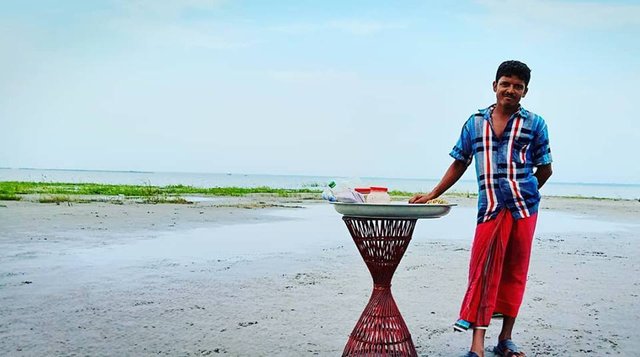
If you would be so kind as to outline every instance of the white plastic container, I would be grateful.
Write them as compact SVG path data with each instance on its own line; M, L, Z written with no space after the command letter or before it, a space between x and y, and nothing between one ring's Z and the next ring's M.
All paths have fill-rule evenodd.
M356 187L354 190L362 195L363 195L365 204L367 202L367 198L371 191L372 190L368 187Z
M391 198L386 187L372 186L370 192L367 196L366 201L368 203L389 203L391 202Z

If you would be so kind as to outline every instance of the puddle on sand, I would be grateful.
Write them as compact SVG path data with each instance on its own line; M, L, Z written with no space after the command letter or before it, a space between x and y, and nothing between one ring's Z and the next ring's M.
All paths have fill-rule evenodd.
M141 235L132 235L126 239L117 239L120 243L91 248L68 247L48 254L6 263L0 262L0 270L22 272L26 275L14 279L9 277L0 278L0 284L17 284L22 280L37 281L43 294L64 290L70 282L80 285L114 277L130 268L159 264L186 265L221 260L237 261L250 260L253 271L244 272L249 276L257 271L286 271L294 269L299 262L291 261L291 253L299 253L298 258L316 260L323 250L344 246L340 254L351 255L353 259L360 259L347 229L340 216L330 205L314 204L306 208L268 211L268 215L283 218L270 222L243 224L163 232L147 232ZM428 240L463 240L470 243L474 233L476 209L469 207L454 207L450 214L442 218L419 220L413 235L413 242ZM580 232L589 233L612 232L631 229L638 229L639 225L594 220L587 217L558 212L542 211L540 217L536 234ZM140 278L133 271L133 279ZM272 257L267 260L260 257Z
M132 240L128 243L88 249L78 253L86 259L98 264L103 263L109 264L121 260L158 260L162 259L181 260L200 260L223 259L240 256L251 256L289 252L298 252L302 253L343 244L347 241L348 233L338 214L327 206L313 205L304 209L280 210L268 213L268 215L282 217L287 219L270 222L233 225L191 229L159 233L156 238Z
M85 250L83 254L89 261L107 263L119 260L151 260L166 259L181 260L226 259L231 257L281 253L304 253L353 243L346 228L339 215L328 205L317 204L300 209L271 211L268 215L283 217L288 219L271 222L234 225L165 232L152 239L135 240L123 245L115 245ZM427 239L458 239L471 240L475 227L476 209L468 207L454 207L450 214L442 218L419 220L414 233L414 240ZM594 220L579 216L558 212L542 212L538 223L537 234L579 232L607 232L629 229L632 225Z
M152 261L193 262L226 259L248 258L289 253L317 253L323 249L341 246L353 248L353 242L339 214L328 204L312 204L303 209L272 210L266 214L287 219L267 222L210 227L149 234L142 236L132 236L123 244L115 244L92 248L73 248L28 260L23 260L18 264L25 268L34 265L41 267L51 266L70 267L124 266ZM471 241L474 232L476 209L469 207L454 207L449 215L438 219L426 219L418 221L413 237L414 242L427 239L432 240L444 240L451 239ZM542 211L540 216L536 234L579 232L610 232L635 228L639 225L634 225L595 220L580 216L559 212ZM346 251L357 254L354 248Z

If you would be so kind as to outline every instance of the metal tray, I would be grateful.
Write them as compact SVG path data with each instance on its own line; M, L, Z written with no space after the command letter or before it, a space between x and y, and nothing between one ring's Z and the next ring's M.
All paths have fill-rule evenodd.
M403 202L381 203L349 203L333 202L331 203L337 212L346 216L357 217L386 218L438 218L448 214L451 208L457 204L411 204Z

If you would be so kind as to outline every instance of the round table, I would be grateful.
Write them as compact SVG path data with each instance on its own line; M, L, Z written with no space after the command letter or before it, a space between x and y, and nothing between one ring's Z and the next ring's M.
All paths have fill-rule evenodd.
M373 279L373 290L369 301L352 331L343 352L342 356L418 356L408 329L391 293L391 280L410 242L417 220L421 218L436 218L446 215L453 205L374 204L358 204L334 203L334 209L343 215L343 219Z

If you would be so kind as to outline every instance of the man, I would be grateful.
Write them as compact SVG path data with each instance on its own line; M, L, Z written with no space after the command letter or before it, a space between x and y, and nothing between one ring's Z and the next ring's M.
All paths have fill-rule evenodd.
M459 320L454 324L454 329L460 331L473 329L472 345L466 357L484 357L484 335L493 314L503 316L503 324L494 353L501 356L525 356L511 339L513 327L523 298L540 197L539 190L552 174L550 151L546 124L542 118L520 106L520 101L529 90L530 70L525 63L517 61L506 61L499 65L493 87L496 97L496 103L471 116L464 125L459 140L449 155L455 159L438 184L430 193L414 195L409 203L425 203L441 195L458 181L474 158L479 189L477 225L471 252L468 287L462 303Z

